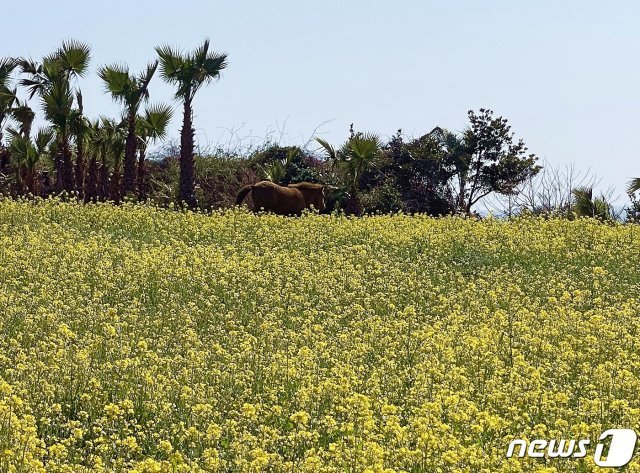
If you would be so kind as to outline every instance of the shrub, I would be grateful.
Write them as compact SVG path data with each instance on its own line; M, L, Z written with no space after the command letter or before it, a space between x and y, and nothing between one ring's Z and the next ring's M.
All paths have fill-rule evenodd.
M322 162L300 148L296 146L283 147L278 145L269 145L266 149L256 152L249 160L250 164L261 177L272 181L282 185L287 185L291 183L306 181L309 182L321 182L321 176Z

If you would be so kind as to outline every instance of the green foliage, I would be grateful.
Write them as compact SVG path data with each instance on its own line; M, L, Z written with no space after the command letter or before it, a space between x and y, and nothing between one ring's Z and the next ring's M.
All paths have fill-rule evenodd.
M277 145L269 145L264 149L253 154L250 159L251 165L255 167L265 179L283 185L287 185L291 183L306 181L309 182L321 182L321 177L318 168L318 163L314 158L306 153L300 148L296 146L284 147Z
M4 58L0 58L0 89L9 89L11 81L11 75L17 66L19 64L15 58L6 57Z
M450 183L455 174L455 167L457 156L450 148L450 140L456 136L451 133L436 127L431 133L415 139L405 141L400 130L391 139L385 148L386 162L379 172L383 176L392 176L394 185L402 203L401 207L403 211L410 213L419 212L427 213L431 215L443 215L451 213L455 208L455 204L452 194Z
M401 193L398 191L398 187L393 178L388 178L383 182L360 195L360 200L364 213L393 213L403 210L404 204Z
M12 166L14 170L15 181L18 192L29 192L36 196L39 192L39 187L37 167L41 164L44 158L50 154L50 147L54 138L54 134L52 130L48 128L44 128L39 130L33 140L30 137L19 134L14 135L9 146L12 158Z
M347 214L354 214L358 215L362 213L362 205L359 195L362 187L360 182L365 173L373 169L381 158L382 143L378 135L372 133L354 132L352 124L350 138L337 150L325 140L318 138L316 140L322 148L330 164L338 179L338 192L334 192L334 197L341 196L342 200L339 204Z
M533 154L527 154L527 148L522 140L514 141L514 134L505 118L493 116L493 111L481 108L477 114L473 111L469 111L470 127L463 133L462 142L456 143L452 150L456 152L456 169L459 176L458 203L460 210L469 213L473 205L483 198L492 193L507 195L515 193L517 186L539 172L541 168L536 165L537 157Z
M13 105L17 101L16 90L11 88L11 77L18 64L17 60L13 58L0 58L0 146L2 145L3 131L4 126L11 113Z
M82 111L81 94L72 85L72 80L85 75L88 69L90 58L90 46L72 39L64 42L57 50L43 58L42 62L38 64L28 59L22 59L18 61L22 73L29 76L20 81L20 85L27 88L29 98L39 95L46 120L51 123L59 143L58 154L55 159L57 179L57 191L73 191L76 186L72 161L72 152L70 148L71 133L77 128L77 121L82 119Z
M191 52L186 54L170 46L155 47L159 57L161 74L164 80L176 87L175 97L182 100L184 108L180 142L180 173L179 202L193 208L198 204L195 193L194 160L194 138L192 101L199 88L219 78L221 71L227 67L227 55L209 50L210 44L208 38L202 45Z
M350 190L357 191L358 187L358 183L364 172L370 169L374 164L379 155L382 145L378 135L371 133L354 133L352 128L350 138L337 150L325 140L319 138L315 140L321 145L333 167L339 170L344 179L344 183Z
M73 39L63 41L61 46L51 55L45 58L45 63L51 64L53 68L59 68L63 75L70 77L85 77L90 60L90 46L86 44Z
M196 178L195 185L199 209L211 209L233 206L238 189L247 184L257 182L260 178L258 172L248 159L228 155L223 153L210 155L196 156L194 161ZM149 186L149 198L157 204L165 206L178 201L179 162L176 156L167 156L160 159L151 159L147 165L147 178Z
M572 208L574 215L578 217L588 217L597 218L601 220L613 220L613 210L611 205L604 196L594 198L592 188L578 188L573 191L575 201Z
M640 223L640 199L634 194L629 194L630 204L626 208L626 221L634 223Z
M481 109L479 114L469 111L470 126L463 134L457 134L437 127L428 134L416 139L405 141L400 131L383 147L376 135L351 132L351 138L338 150L324 140L317 139L338 177L338 185L344 188L342 207L353 206L356 214L361 206L363 211L373 211L382 208L390 208L389 193L376 188L384 184L384 188L396 187L393 195L401 201L401 209L407 212L422 212L434 215L445 215L458 210L468 213L478 201L492 193L511 194L516 192L517 186L537 173L541 167L535 165L536 155L526 153L527 149L522 140L516 142L506 119L493 117L493 111ZM368 193L366 200L359 198L360 193ZM379 202L375 201L376 196L383 199Z
M627 191L630 195L640 190L640 178L634 178L629 182Z
M173 116L173 109L170 105L162 104L155 104L146 108L144 114L136 119L137 128L137 135L144 144L150 141L157 141L163 139L167 136L167 131L168 125Z
M110 166L121 160L124 152L124 145L125 131L124 122L106 117L103 117L92 123L89 138L89 142L90 152L92 152L106 164Z
M160 60L160 70L162 78L167 82L176 86L176 98L190 101L200 87L220 77L221 71L227 67L227 54L210 51L210 43L207 38L204 43L191 53L185 53L173 47L166 45L157 47L156 51Z
M158 66L157 61L147 66L146 70L141 73L137 76L132 76L129 71L128 67L118 64L101 67L98 71L98 76L104 81L106 90L114 99L123 103L128 108L137 108L138 105L149 97L148 86Z
M218 79L227 66L228 54L211 51L209 39L188 52L166 45L155 47L158 58L137 75L132 75L126 65L114 64L99 68L98 73L108 93L124 106L126 123L103 120L90 129L82 111L82 95L73 80L86 75L90 59L90 46L71 39L38 62L27 59L0 59L0 139L6 119L12 118L19 125L10 135L29 136L35 113L26 102L20 103L11 87L12 72L18 67L23 76L19 84L26 89L28 100L38 95L45 115L55 133L52 156L58 190L76 190L81 193L86 182L85 150L89 152L86 159L95 175L99 159L102 184L111 181L117 188L121 162L124 156L124 172L121 192L116 189L113 196L131 195L137 187L139 199L145 199L143 188L147 146L164 138L173 111L166 105L155 105L140 113L141 104L149 99L149 84L157 69L164 80L175 87L175 97L183 102L178 175L172 175L174 162L169 159L161 166L154 165L154 182L163 184L151 190L163 194L162 200L172 200L178 179L177 201L195 207L199 198L203 208L230 201L231 188L246 179L235 176L229 178L230 185L223 185L220 169L244 170L257 179L264 178L284 185L300 181L323 182L330 188L329 208L342 208L348 213L402 210L438 215L460 212L470 213L474 205L490 194L514 196L522 183L538 173L537 157L528 153L523 140L516 140L506 119L494 116L491 110L468 111L470 126L461 134L438 128L416 139L406 139L399 133L384 144L377 134L351 131L349 138L338 148L318 138L325 159L318 159L298 147L269 146L250 156L242 166L223 160L217 155L212 159L194 156L193 98L201 87ZM0 147L0 169L5 170L10 150ZM640 179L631 183L630 192L640 189Z

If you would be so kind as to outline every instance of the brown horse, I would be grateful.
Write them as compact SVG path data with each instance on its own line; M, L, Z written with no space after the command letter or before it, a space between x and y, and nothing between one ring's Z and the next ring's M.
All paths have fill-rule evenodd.
M258 210L262 209L268 211L281 215L300 215L304 209L312 206L317 210L322 211L325 207L325 186L321 184L317 184L306 182L302 182L294 184L290 184L286 187L280 186L270 181L261 181L255 184L245 186L241 188L236 199L236 204L240 205L245 198L250 192L254 205L254 209Z

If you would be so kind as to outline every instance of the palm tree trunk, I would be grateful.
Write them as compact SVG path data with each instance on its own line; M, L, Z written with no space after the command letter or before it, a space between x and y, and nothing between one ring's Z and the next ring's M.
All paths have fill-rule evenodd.
M353 188L351 191L349 196L345 204L345 215L351 215L360 216L362 212L362 208L360 200L359 194L356 188Z
M35 169L27 169L25 175L25 182L28 192L34 196L38 196L38 182Z
M74 178L73 167L69 142L67 138L63 136L62 141L62 146L60 160L60 173L59 177L61 190L69 192L73 192L75 183Z
M192 118L191 99L185 98L184 105L183 126L181 132L180 169L180 182L179 197L180 203L185 203L189 208L193 208L197 205L194 189L194 130L192 124Z
M135 128L136 124L136 118L135 113L129 113L128 120L128 132L125 145L124 170L122 185L122 195L124 196L135 191L136 171L136 132Z
M466 183L466 179L460 176L459 180L459 184L458 205L458 209L461 211L466 208L465 199Z
M64 189L63 184L63 180L62 175L63 177L62 162L62 142L58 140L58 146L55 153L54 160L54 167L56 175L54 187L54 191L57 193L61 193Z
M17 169L16 174L17 182L16 191L18 195L24 195L28 193L29 189L27 183L27 171L22 165Z
M10 162L10 153L11 155L9 148L8 148L1 144L1 141L0 144L0 172L5 173L8 166ZM1 133L0 136L0 140L2 136L2 134Z
M80 197L82 197L84 193L84 148L82 140L82 136L77 136L77 151L75 172L76 184L76 188Z
M84 201L87 202L91 201L95 203L97 201L98 193L98 174L97 161L95 155L92 154L89 162L86 182L86 186L84 194Z
M137 172L137 180L136 184L138 191L138 197L140 201L144 201L147 196L145 185L145 155L144 144L139 151L139 156Z
M119 160L116 160L111 178L111 186L109 198L116 204L120 203L121 192L120 183L120 177L121 177Z
M109 167L104 156L101 163L100 172L99 199L106 200L109 195Z

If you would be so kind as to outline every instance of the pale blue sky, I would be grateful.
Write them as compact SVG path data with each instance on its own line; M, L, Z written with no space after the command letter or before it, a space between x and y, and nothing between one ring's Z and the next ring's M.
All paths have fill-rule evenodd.
M191 49L209 36L215 49L228 52L230 65L219 82L199 92L195 105L197 136L201 146L229 140L229 128L237 130L237 136L263 137L271 130L276 138L284 127L283 143L304 144L317 126L330 119L319 130L323 137L337 144L347 136L348 124L389 137L399 128L418 136L437 125L460 131L465 127L468 108L490 107L510 120L517 135L525 139L531 151L553 163L574 163L581 168L589 168L622 195L628 177L640 174L640 151L638 135L640 128L640 3L632 1L598 2L589 0L553 1L352 1L303 2L298 0L178 2L122 1L99 2L34 0L3 5L4 16L0 55L27 55L38 58L54 49L62 39L72 37L92 45L92 73L81 82L87 115L116 114L119 108L105 94L94 69L101 64L124 61L136 72L154 57L154 45L166 43ZM151 86L151 101L172 101L171 89L158 79ZM180 108L172 125L172 135L178 135Z

